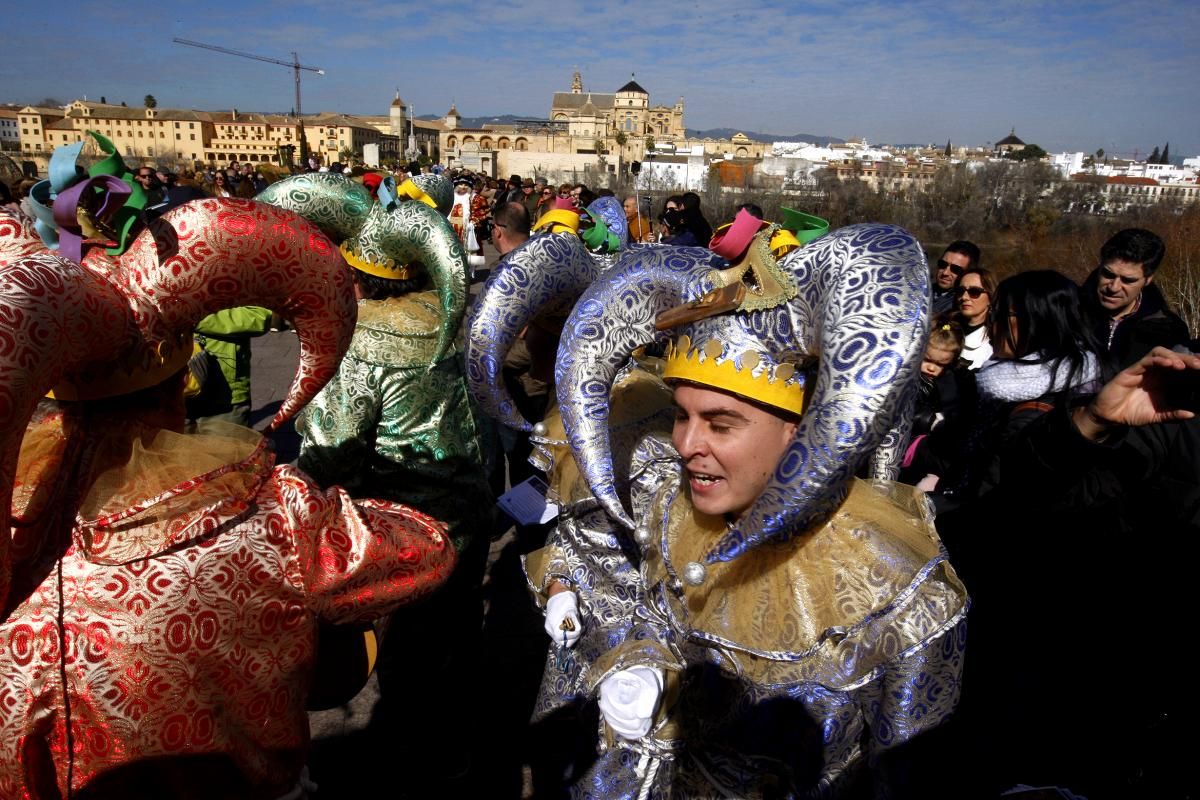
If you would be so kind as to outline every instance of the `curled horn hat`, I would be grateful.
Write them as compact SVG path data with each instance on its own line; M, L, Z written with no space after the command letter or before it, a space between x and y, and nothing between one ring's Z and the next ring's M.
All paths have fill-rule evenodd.
M546 232L535 236L508 254L494 269L473 307L468 328L467 376L473 396L487 414L513 428L528 431L532 425L520 415L502 379L503 361L520 333L534 318L566 313L585 290L602 274L630 270L641 280L652 282L664 296L678 296L688 281L727 265L725 261L707 249L643 245L630 245L613 254L593 253L578 235ZM613 211L621 210L612 198L599 198L593 206L603 200L612 200ZM595 209L598 217L604 206L603 202ZM613 375L623 363L615 365Z
M297 213L318 226L341 245L346 260L357 269L382 277L402 280L412 276L410 265L420 262L428 272L438 294L443 316L433 363L440 361L452 344L464 316L469 283L466 256L461 243L443 215L425 202L394 200L386 178L380 192L381 202L375 202L364 187L343 176L330 173L312 173L287 178L269 186L256 199ZM421 176L427 178L437 178L446 185L449 199L449 182L439 176ZM432 181L425 181L429 188L438 191Z
M16 461L24 431L37 400L52 388L68 385L85 397L93 380L106 380L114 372L130 373L129 389L139 388L136 373L140 367L155 368L190 352L190 332L204 315L236 305L257 304L278 310L294 324L300 343L299 365L287 397L271 424L274 429L310 401L336 370L352 336L357 310L349 272L334 246L321 231L294 213L251 201L213 198L191 203L172 210L141 233L123 255L114 259L93 248L80 265L49 252L17 255L0 261L0 302L5 310L0 326L0 511L5 515L0 533L0 600L8 589L9 512ZM22 229L0 226L0 232L21 238Z
M766 403L754 385L776 385L784 399L774 405L783 409L801 393L803 409L795 436L762 495L705 557L707 563L730 560L765 541L783 540L834 510L843 499L859 464L903 419L917 379L929 310L928 276L922 248L907 231L888 225L855 225L828 234L776 262L770 253L770 230L758 233L742 260L728 269L687 275L681 292L646 278L635 263L602 276L578 301L565 327L559 353L558 398L572 448L593 492L612 516L631 525L615 491L607 429L609 391L617 370L634 348L656 338L655 318L676 308L681 300L692 302L669 335L656 334L671 343L667 374L678 377L721 387ZM720 372L733 373L742 386L702 378ZM807 386L796 373L801 367L812 373Z

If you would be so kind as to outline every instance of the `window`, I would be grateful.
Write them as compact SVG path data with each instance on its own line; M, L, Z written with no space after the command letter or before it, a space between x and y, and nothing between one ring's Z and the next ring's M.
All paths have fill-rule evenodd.
M196 138L194 133L192 134L190 134L190 140L194 141L195 139Z
M189 122L189 130L194 129L194 123Z
M175 122L174 124L174 128L178 129L180 128L180 124L179 122Z
M180 140L181 139L181 135L180 133L176 133L175 136L176 140Z

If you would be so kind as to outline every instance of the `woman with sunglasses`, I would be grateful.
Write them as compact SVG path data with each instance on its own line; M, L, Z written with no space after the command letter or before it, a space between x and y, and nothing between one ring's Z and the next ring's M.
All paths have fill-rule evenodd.
M965 342L961 357L967 362L968 370L978 370L992 355L992 346L989 339L988 324L990 318L991 302L996 290L996 279L990 271L980 266L967 269L959 276L954 289L954 299L958 320L965 330Z

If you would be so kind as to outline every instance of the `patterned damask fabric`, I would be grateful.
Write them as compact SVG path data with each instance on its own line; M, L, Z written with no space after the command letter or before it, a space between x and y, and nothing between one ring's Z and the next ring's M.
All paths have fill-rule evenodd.
M625 636L643 594L636 547L629 532L614 522L598 505L573 458L556 408L545 418L546 434L531 437L536 450L530 462L547 473L551 490L560 507L560 516L544 547L525 558L526 574L537 603L544 604L544 594L553 579L571 587L578 597L585 631L567 654L551 641L533 719L540 720L566 707L585 702L590 695L588 677L591 664ZM651 434L668 435L675 416L670 390L655 376L641 368L632 368L618 381L612 395L613 409L609 432L618 464L629 465L634 452L658 442ZM622 496L629 495L629 486L621 486Z
M929 520L915 503L906 502L906 487L858 483L832 520L781 545L761 548L728 565L716 565L699 588L678 580L682 567L725 531L725 523L696 515L666 442L647 441L635 467L658 478L634 484L635 508L651 536L641 556L642 601L626 626L624 640L591 663L588 681L593 691L608 673L642 663L667 670L667 700L649 737L634 743L604 737L599 760L572 791L579 798L688 797L834 797L872 758L944 722L957 704L965 639L966 593L944 556Z
M469 398L460 355L456 349L430 369L428 362L437 345L441 314L435 293L423 292L379 301L365 300L360 303L359 320L349 350L336 375L297 419L296 428L303 438L299 465L324 485L342 484L353 496L385 498L410 505L448 523L456 548L461 550L475 533L486 535L493 502L486 476L480 422L474 405Z
M449 575L455 557L441 523L408 508L382 501L353 501L340 489L323 492L294 467L275 467L266 442L253 432L185 435L147 429L127 437L140 444L131 459L156 459L170 479L120 465L99 476L76 517L60 495L78 455L58 413L37 417L27 432L14 494L14 581L0 642L0 798L42 796L52 786L64 796L140 768L170 771L221 765L238 784L212 796L278 796L295 785L309 740L304 704L315 656L317 617L343 623L370 620L433 590ZM197 785L210 784L211 773L196 775Z

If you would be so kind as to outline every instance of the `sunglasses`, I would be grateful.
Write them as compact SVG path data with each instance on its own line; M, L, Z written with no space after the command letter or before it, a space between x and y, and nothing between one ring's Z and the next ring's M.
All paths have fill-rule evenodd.
M952 264L944 259L940 258L937 262L938 270L949 269L955 276L960 276L965 273L966 268L960 265Z
M549 190L545 190L540 193L544 196L553 196L554 194L555 193Z
M973 299L977 299L988 292L981 287L969 287L959 286L954 288L953 292L955 296L967 295Z

